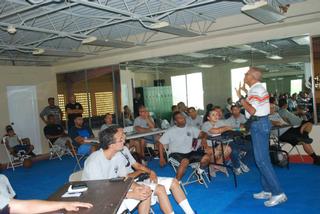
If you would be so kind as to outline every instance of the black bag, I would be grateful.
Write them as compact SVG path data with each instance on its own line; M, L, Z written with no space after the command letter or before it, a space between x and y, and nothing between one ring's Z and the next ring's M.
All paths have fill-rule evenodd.
M273 144L274 145L270 145L269 149L270 157L272 164L282 167L287 167L289 162L287 153L283 151L279 145Z

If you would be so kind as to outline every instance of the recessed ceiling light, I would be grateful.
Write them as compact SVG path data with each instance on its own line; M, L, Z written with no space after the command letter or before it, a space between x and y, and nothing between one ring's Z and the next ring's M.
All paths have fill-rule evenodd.
M266 57L270 59L276 60L280 60L284 58L278 55L273 54L271 55L267 55Z
M183 55L195 58L205 58L209 56L208 54L198 53L185 53L187 54L183 54Z
M197 66L201 68L211 68L215 66L211 64L210 64L198 64Z
M248 61L247 59L238 58L236 59L231 60L231 62L236 63L244 63Z
M142 60L143 62L153 64L162 64L166 63L166 60L162 58L148 58L150 59L146 59Z

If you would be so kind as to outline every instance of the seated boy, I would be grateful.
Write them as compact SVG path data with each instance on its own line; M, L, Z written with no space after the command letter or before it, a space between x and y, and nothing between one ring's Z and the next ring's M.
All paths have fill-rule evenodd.
M77 149L79 155L80 154L85 155L89 154L94 151L97 150L98 145L95 144L89 141L86 140L93 137L94 139L94 135L90 127L85 126L84 123L82 116L77 116L74 120L75 126L74 126L70 129L68 134L71 137L73 146Z
M164 147L163 145L168 145L168 149L169 157L174 159L180 163L176 176L176 180L181 180L184 175L187 168L190 163L200 162L200 168L204 168L209 165L210 160L210 156L202 151L197 149L197 145L193 145L194 139L202 138L202 146L206 148L207 146L206 141L206 137L205 133L201 132L198 128L187 125L185 116L180 112L175 112L173 115L175 125L167 130L160 139L161 144L159 153L160 157L160 165L163 166L167 163L166 162L163 151ZM203 169L197 170L197 175L201 174Z
M156 126L154 121L146 107L140 105L139 110L139 115L134 121L134 128L137 133L142 133L151 132ZM160 136L158 135L148 135L150 136L143 137L139 139L135 140L135 143L139 145L135 145L136 148L140 148L137 152L140 156L143 160L144 158L144 150L146 143L156 144L155 145L155 150L159 152L158 146L159 148L159 140Z
M71 140L69 136L65 133L64 129L61 125L56 123L56 120L54 115L50 114L47 117L47 124L44 129L44 134L49 141L54 145L56 145L61 148L62 152L62 154L69 148L73 155L75 153L71 144Z
M31 144L29 139L27 138L20 140L20 139L16 134L14 131L14 130L11 125L7 125L9 126L6 126L6 134L4 137L5 144L10 153L17 158L19 150L20 151L25 151L23 152L27 155L35 156L35 155L32 151L34 150L34 146L32 145Z

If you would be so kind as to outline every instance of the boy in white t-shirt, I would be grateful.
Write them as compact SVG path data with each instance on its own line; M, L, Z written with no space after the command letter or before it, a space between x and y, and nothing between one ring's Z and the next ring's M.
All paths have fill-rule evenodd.
M166 131L160 139L160 143L164 145L168 145L168 149L169 156L180 162L179 167L177 171L176 178L177 180L181 180L189 164L195 162L200 162L200 167L205 168L209 163L210 157L202 151L196 150L198 146L198 138L202 138L202 143L204 147L207 147L206 141L205 134L198 129L198 128L186 125L186 120L184 116L181 112L175 112L173 115L175 125ZM163 146L160 146L159 154L160 156L160 164L162 167L166 163L165 159L163 155Z

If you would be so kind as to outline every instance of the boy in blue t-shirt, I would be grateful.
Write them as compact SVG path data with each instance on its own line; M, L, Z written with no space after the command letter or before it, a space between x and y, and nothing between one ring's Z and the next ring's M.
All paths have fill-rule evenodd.
M86 139L94 138L94 135L90 127L85 126L83 123L84 122L82 117L81 116L77 116L74 120L75 124L70 130L69 133L68 133L72 140L72 143L77 150L78 152L78 154L82 154L85 155L97 150L97 145Z

